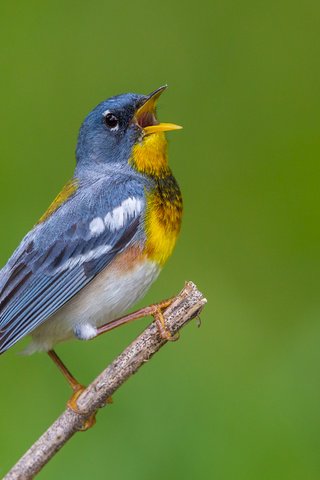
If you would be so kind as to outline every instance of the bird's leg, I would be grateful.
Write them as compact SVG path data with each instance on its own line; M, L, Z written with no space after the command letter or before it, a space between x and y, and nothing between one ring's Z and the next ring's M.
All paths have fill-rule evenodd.
M83 414L83 412L80 412L77 405L77 400L86 387L79 383L59 357L54 350L49 350L48 354L60 371L66 379L73 390L73 394L67 403L67 406L75 412L79 414ZM95 412L85 423L81 429L83 431L88 429L94 425L96 421L95 416ZM111 403L111 401L107 403Z
M112 321L103 325L97 329L97 336L98 336L120 326L146 316L153 316L154 318L160 334L163 339L169 341L175 341L180 337L177 335L172 335L165 324L165 321L163 316L163 312L166 308L170 306L174 299L172 298L162 302L145 307L132 313Z
M54 350L51 350L47 352L49 356L53 361L60 371L64 376L68 382L72 389L74 393L85 390L85 387L79 383L71 373L69 370L59 357Z

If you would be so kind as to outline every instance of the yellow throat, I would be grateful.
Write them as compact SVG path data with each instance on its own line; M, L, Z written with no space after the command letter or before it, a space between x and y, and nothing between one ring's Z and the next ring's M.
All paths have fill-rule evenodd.
M157 177L166 175L170 170L168 165L167 152L167 141L164 132L160 132L145 136L141 142L134 145L132 155L130 162L139 172L148 175Z

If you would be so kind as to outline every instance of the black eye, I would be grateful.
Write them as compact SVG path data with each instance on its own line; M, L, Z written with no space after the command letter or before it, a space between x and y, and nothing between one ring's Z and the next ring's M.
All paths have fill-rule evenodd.
M114 129L117 127L118 127L119 122L117 117L113 114L111 113L107 113L104 118L104 121L108 128L113 129Z

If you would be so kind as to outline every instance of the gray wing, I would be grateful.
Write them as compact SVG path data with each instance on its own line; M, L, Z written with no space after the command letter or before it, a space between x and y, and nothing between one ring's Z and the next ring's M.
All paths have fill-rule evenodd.
M0 354L12 346L19 340L31 332L59 309L75 295L112 261L115 256L139 237L139 226L141 221L142 199L135 199L135 204L130 196L127 210L124 210L123 203L109 211L104 217L88 217L70 225L64 232L55 232L51 241L48 235L48 228L42 226L27 235L19 248L8 263L0 273ZM135 208L139 204L139 209Z

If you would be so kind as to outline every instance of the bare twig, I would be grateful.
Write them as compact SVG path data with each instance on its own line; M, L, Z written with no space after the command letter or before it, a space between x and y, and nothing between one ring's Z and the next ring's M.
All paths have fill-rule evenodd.
M159 335L159 331L154 321L144 332L125 349L86 389L79 397L77 402L79 413L67 408L62 414L32 446L3 479L6 480L25 480L32 479L43 467L86 422L96 411L107 403L107 399L133 374L167 342ZM207 301L193 283L189 281L164 314L166 325L172 335L176 334L186 323L197 316Z

